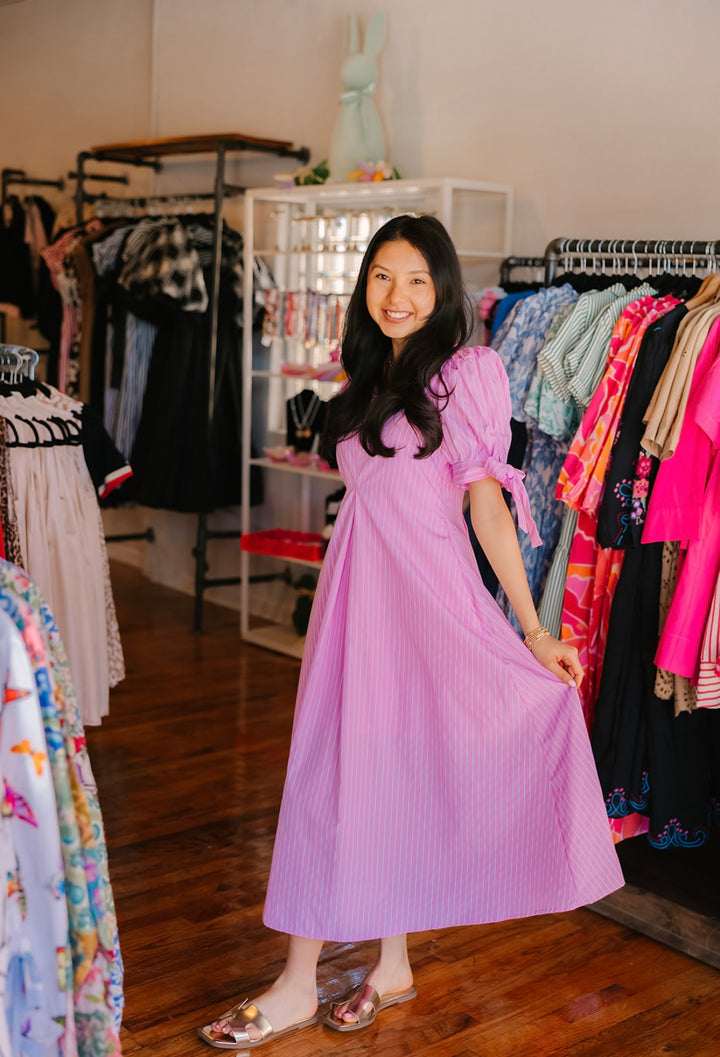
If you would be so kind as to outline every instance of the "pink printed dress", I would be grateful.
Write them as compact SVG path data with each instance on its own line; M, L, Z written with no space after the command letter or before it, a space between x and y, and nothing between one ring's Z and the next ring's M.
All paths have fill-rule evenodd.
M401 413L387 423L382 438L397 449L394 458L369 457L355 436L340 443L337 458L347 488L318 585L301 672L292 742L264 916L267 926L299 936L348 941L567 910L599 899L623 884L577 694L544 669L527 650L481 582L462 514L463 493L468 483L492 475L513 493L522 527L535 533L521 476L505 463L510 439L510 399L505 371L493 350L474 348L460 350L442 369L452 394L442 414L444 442L428 459L413 459L418 439Z

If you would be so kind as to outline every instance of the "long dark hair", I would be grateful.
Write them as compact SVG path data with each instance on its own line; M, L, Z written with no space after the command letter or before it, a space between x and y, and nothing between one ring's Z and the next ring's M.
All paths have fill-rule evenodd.
M331 455L338 440L357 433L364 449L372 456L393 457L395 449L384 445L381 434L384 423L401 410L418 435L419 443L415 458L425 458L437 449L443 440L439 407L428 397L428 390L444 405L450 394L439 372L443 364L468 341L472 330L471 315L456 251L444 226L432 216L407 214L393 218L377 231L368 245L346 313L342 344L342 363L349 380L347 387L329 402L322 450ZM435 306L425 325L409 336L400 356L389 369L392 350L391 339L385 336L370 315L366 301L366 288L370 267L382 244L405 240L421 253L427 264L435 289Z

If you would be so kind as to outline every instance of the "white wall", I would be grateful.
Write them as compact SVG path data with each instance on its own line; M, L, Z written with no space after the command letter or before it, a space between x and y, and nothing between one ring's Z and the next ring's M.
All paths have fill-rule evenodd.
M74 166L77 152L109 138L122 139L147 134L150 118L150 81L153 0L62 0L21 0L0 9L0 157L3 167L21 167L36 175L58 177Z
M514 183L518 196L515 251L537 253L556 235L689 238L711 238L718 233L716 190L720 167L720 143L713 114L720 86L716 48L720 35L720 6L712 0L543 0L387 0L388 39L381 56L376 98L386 127L393 160L405 175L459 175ZM309 145L316 161L325 155L336 110L347 13L357 11L364 26L377 0L112 0L23 0L0 8L0 156L3 164L55 175L70 167L78 150L103 141L202 131L234 130L267 135ZM249 182L273 169L247 160L242 172ZM206 170L196 163L186 170L202 182Z
M720 147L715 110L719 94L720 5L711 0L496 0L386 0L388 39L381 55L376 99L387 130L391 159L406 176L451 175L513 183L517 192L514 252L538 254L554 236L720 238L718 199ZM325 156L338 103L348 13L357 12L364 27L378 0L19 0L0 9L0 166L22 166L35 175L59 176L73 166L78 151L100 143L199 132L236 131L285 139L311 147L314 162ZM149 575L188 587L194 520L178 518L169 526L166 515L140 511L121 515L167 528L154 549L121 545L131 560L144 560ZM210 165L202 160L170 165L157 179L144 174L135 181L158 189L209 189ZM230 175L241 183L269 183L278 163L246 159ZM236 563L237 545L220 543L215 576ZM237 594L230 588L219 595L232 602Z

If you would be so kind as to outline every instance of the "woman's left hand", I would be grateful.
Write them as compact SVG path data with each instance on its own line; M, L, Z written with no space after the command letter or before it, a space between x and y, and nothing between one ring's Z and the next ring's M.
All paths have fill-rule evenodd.
M531 651L538 661L546 668L567 684L579 687L584 676L583 669L579 662L577 649L573 646L563 642L549 635L544 635L533 643Z

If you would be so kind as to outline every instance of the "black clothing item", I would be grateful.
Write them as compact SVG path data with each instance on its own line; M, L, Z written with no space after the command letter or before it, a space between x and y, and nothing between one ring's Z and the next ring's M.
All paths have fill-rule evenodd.
M56 217L56 213L53 207L41 196L33 194L32 199L38 209L47 241L51 243L53 229Z
M469 505L464 515L469 534L472 547L484 585L494 598L497 594L499 582L490 563L480 545L472 526ZM511 441L507 460L510 465L517 468L522 468L527 446L528 437L526 423L511 419ZM510 505L511 500L510 493L503 489L506 502Z
M82 441L83 452L88 470L98 495L103 497L113 490L118 477L124 477L130 470L126 459L117 449L106 430L100 417L94 409L83 403L81 413Z
M213 218L193 216L184 218L143 218L127 227L117 247L114 264L97 277L95 322L92 337L90 403L104 417L107 381L110 390L119 391L125 369L129 313L157 327L131 458L134 476L113 494L112 503L133 501L155 508L201 513L241 502L242 365L242 236L223 224L216 363L216 393L212 426L208 432L210 312L196 310L206 304L211 287ZM250 480L251 503L262 502L262 470L252 466ZM257 282L270 280L257 262L253 274ZM108 325L112 336L108 349Z
M659 468L659 460L651 456L652 468L648 477L648 494L639 498L633 496L633 485L644 429L643 416L670 355L678 328L687 311L686 305L680 304L647 329L641 342L623 406L621 422L615 439L598 514L597 538L601 547L622 549L640 544L649 495Z
M41 259L37 280L37 288L35 302L35 307L38 329L49 345L46 363L46 380L51 384L56 386L58 381L60 340L63 310L61 297L53 284L50 272L44 260Z
M554 286L571 285L579 294L595 290L603 290L620 282L629 291L640 285L645 281L636 275L627 274L621 275L595 275L583 272L577 273L562 273L555 277L550 285Z
M713 814L720 796L720 714L706 708L674 717L673 702L659 699L654 693L663 543L638 546L626 554L613 602L591 741L609 817L623 817L634 810L649 817L649 840L655 847L695 847L706 841Z
M11 212L11 218L8 227L4 223L4 218L0 216L0 301L17 305L23 318L30 319L39 314L39 297L46 298L46 290L40 290L43 268L49 280L46 266L41 259L39 270L33 270L29 246L25 241L26 207L16 195L10 195L7 203ZM47 240L51 241L55 212L48 202L40 196L29 196L26 200L28 206L31 201L37 208Z
M34 291L29 247L25 242L25 211L17 196L9 196L8 203L11 214L9 226L5 226L4 218L0 217L0 301L18 306L23 318L32 318L34 313Z
M646 281L657 290L660 296L671 294L683 300L687 300L695 296L702 284L702 279L696 276L686 276L663 273L658 275L650 276Z
M235 321L235 297L222 281L220 294L216 372L216 397L212 427L208 444L208 357L210 320L208 314L172 312L158 329L149 370L141 417L130 461L135 475L118 491L118 495L150 507L186 512L203 513L241 502L241 400L242 393L241 332ZM259 467L251 467L251 503L262 502L262 479Z

